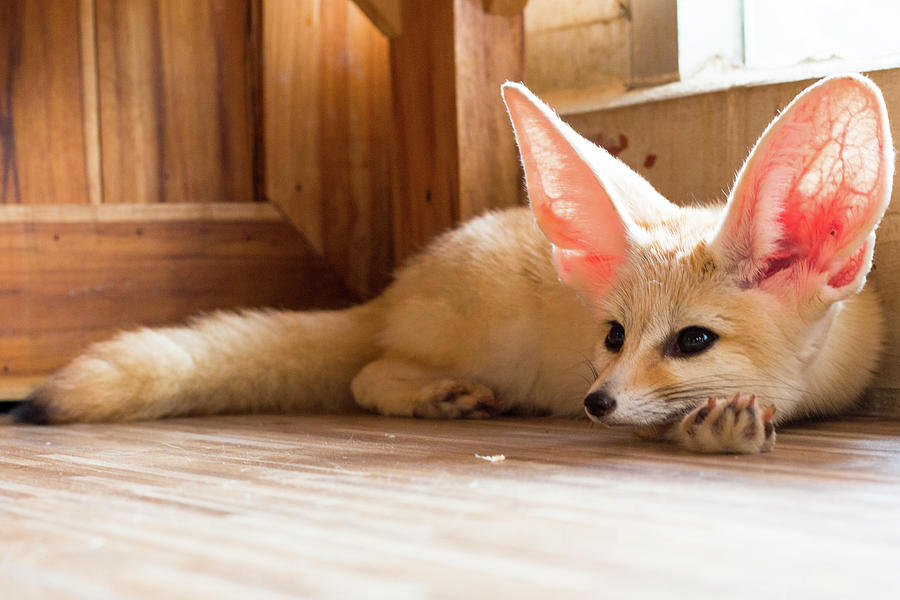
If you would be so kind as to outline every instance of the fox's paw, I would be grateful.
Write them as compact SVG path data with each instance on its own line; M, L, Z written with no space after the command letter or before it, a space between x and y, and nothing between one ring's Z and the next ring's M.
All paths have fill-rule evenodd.
M737 394L729 400L710 398L707 403L688 414L679 425L679 439L686 448L697 452L750 454L770 451L774 447L776 436L772 420L775 410L774 404L764 409L758 406L753 395L745 396Z
M449 379L432 382L422 388L412 411L413 416L424 418L468 418L472 419L489 418L499 412L499 406L491 389L483 385L465 380Z

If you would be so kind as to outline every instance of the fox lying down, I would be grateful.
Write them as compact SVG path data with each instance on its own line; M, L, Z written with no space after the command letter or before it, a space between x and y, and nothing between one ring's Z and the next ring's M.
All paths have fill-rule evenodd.
M340 411L359 406L382 414L436 418L480 418L504 414L586 415L600 423L637 426L642 434L671 439L697 451L754 453L769 450L775 442L774 425L797 417L838 413L853 405L873 376L882 343L882 317L874 290L863 285L871 266L877 226L890 200L894 155L883 97L870 80L855 75L824 79L799 95L768 127L740 171L724 207L676 208L627 166L577 134L521 84L507 83L502 89L523 162L531 207L490 213L440 237L396 274L395 281L379 298L344 311L220 313L194 320L186 327L135 330L94 346L61 370L11 413L12 421L38 423L138 420L171 416L268 411Z

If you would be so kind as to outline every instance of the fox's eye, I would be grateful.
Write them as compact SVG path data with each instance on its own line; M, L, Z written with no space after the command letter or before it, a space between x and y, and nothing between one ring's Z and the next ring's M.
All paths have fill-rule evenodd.
M673 344L670 348L669 354L676 356L684 356L693 355L707 350L715 341L718 337L716 334L705 328L692 326L684 329L679 332Z
M612 352L618 352L623 346L625 339L625 331L623 326L619 323L614 321L610 324L611 326L605 341L606 348Z

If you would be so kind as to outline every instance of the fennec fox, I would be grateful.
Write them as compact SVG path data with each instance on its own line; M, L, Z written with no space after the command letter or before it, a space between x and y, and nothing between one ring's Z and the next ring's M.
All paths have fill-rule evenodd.
M894 155L883 96L868 79L854 75L825 79L801 93L767 129L740 170L725 207L677 208L621 162L577 134L521 84L507 83L502 88L523 161L531 207L488 214L442 236L398 272L394 283L376 300L344 311L222 313L196 319L187 326L130 332L94 346L61 370L12 413L13 421L39 423L152 419L169 416L260 411L337 411L359 406L382 414L439 418L478 418L508 413L588 416L601 423L638 426L644 433L675 440L694 450L753 453L772 448L775 423L803 416L839 413L853 404L872 377L882 343L882 318L874 291L863 287L871 265L877 226L890 200Z

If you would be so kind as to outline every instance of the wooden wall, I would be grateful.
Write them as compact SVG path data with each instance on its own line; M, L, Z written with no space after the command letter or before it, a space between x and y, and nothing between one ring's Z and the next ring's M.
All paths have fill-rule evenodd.
M178 0L9 0L0 4L0 82L0 133L2 157L1 204L69 204L254 201L254 187L254 95L258 88L248 76L261 60L250 22L255 4L248 0L213 0L189 2Z
M374 294L386 283L392 266L388 137L391 117L387 42L349 0L7 0L0 3L0 240L0 381L43 374L64 363L88 343L127 327L175 322L200 310L261 305L295 308L344 305L352 298Z
M48 373L92 342L122 328L175 322L199 310L264 305L296 308L338 305L377 294L389 281L394 264L461 219L523 199L517 154L498 89L505 79L522 80L524 51L521 10L525 0L436 0L432 2L361 1L392 39L380 32L352 0L7 0L0 5L0 234L8 242L0 258L0 380Z
M246 202L261 198L262 190L254 190L255 131L257 83L251 78L261 60L253 19L257 4L248 0L98 0L81 4L94 10L95 38L82 44L86 55L96 52L103 203L191 202Z
M0 203L64 203L85 204L91 202L90 177L85 151L91 137L86 133L83 117L85 109L82 87L81 48L93 42L83 40L79 25L80 3L76 0L13 0L0 3L0 156Z
M606 93L621 94L631 77L631 19L628 4L617 0L529 0L524 13L527 38L526 77L525 81L534 92L555 103L569 102L572 96L582 97L587 90L593 98Z
M466 219L491 209L515 205L524 200L521 171L514 138L500 94L500 86L505 80L522 81L524 73L524 35L520 1L488 2L481 0L435 0L431 2L403 2L401 13L402 35L391 42L391 54L395 127L394 210L395 253L399 260L416 252L436 235Z
M389 42L354 4L348 0L266 0L263 4L266 185L265 196L273 201L358 296L373 296L388 283L393 264L391 228L391 142L392 130Z

